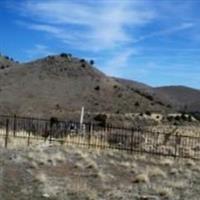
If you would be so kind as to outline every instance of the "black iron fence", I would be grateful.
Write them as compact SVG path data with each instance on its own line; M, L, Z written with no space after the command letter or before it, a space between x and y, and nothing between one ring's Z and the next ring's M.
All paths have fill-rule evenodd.
M50 120L33 118L29 118L13 116L0 116L0 147L12 147L15 145L22 145L22 142L15 142L22 138L26 146L32 145L46 141L52 142L56 141L57 142L70 144L83 145L89 147L101 148L104 149L109 148L132 152L146 153L159 155L185 158L200 159L200 137L196 136L182 135L173 130L170 132L165 132L148 130L148 128L125 128L108 126L104 127L88 123L82 124L70 121L59 121L55 118L51 118Z

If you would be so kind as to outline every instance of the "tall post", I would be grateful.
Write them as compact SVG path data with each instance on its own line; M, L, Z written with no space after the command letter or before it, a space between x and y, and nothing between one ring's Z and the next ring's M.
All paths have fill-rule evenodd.
M81 112L80 121L80 125L84 124L83 123L84 115L84 107L82 107Z
M80 132L84 131L83 130L83 126L84 112L84 108L83 105L81 109L80 122Z

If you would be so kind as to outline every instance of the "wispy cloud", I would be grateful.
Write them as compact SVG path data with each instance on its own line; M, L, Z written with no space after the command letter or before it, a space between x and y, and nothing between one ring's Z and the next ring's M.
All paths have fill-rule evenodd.
M86 45L92 50L98 51L100 50L117 48L127 44L131 41L133 36L126 29L132 29L136 26L142 25L150 21L154 17L154 13L150 11L142 9L138 1L100 1L93 3L89 2L84 4L77 1L66 1L62 0L54 1L51 0L47 1L42 1L28 1L24 4L21 4L20 9L21 13L26 17L34 21L27 24L27 27L35 30L47 32L60 39L64 42L76 47L88 49Z
M26 50L25 54L26 53L28 58L35 58L44 56L49 55L51 55L55 53L51 51L47 46L40 44L36 44L32 49Z
M157 32L150 33L146 35L140 37L136 40L133 42L138 42L151 38L155 37L164 36L176 33L181 31L186 30L195 26L195 24L191 22L184 22L177 26L171 27L167 29L161 30L155 31Z
M129 64L128 64L131 59L133 56L138 54L138 52L136 50L132 49L127 49L124 51L120 51L109 56L110 58L110 59L104 62L103 65L104 67L102 68L105 73L110 75L113 76L121 76L126 73L126 71L130 68Z

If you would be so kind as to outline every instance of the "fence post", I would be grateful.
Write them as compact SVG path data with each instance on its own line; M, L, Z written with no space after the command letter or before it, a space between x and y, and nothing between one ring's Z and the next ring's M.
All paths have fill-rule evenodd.
M28 137L27 146L31 145L30 144L30 129L28 132Z
M13 135L15 138L16 134L16 115L14 115L13 129Z
M176 131L175 138L175 159L178 155L177 154L177 142L178 136Z
M9 126L9 119L6 119L6 130L5 143L5 148L7 148L8 142Z
M50 125L49 139L49 141L50 145L52 141L53 132L54 128L54 120L52 120L52 117L49 121Z
M89 123L89 129L88 142L88 147L90 147L91 141L92 127L92 123Z
M53 130L51 124L50 127L49 139L50 145L52 141L52 136Z
M131 131L131 154L133 151L133 140L134 132L134 128L132 128Z

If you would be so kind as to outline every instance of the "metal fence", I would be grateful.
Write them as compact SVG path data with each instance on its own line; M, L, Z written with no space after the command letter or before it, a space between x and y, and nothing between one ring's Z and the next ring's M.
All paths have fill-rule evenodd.
M73 144L104 149L108 148L131 152L147 153L151 154L184 158L200 159L200 137L196 136L185 136L178 134L174 131L164 133L156 131L149 130L146 128L124 128L108 126L104 127L90 123L86 123L81 125L78 123L70 121L59 121L55 118L51 118L50 120L33 118L29 118L13 116L0 116L0 147L13 147L19 139L23 139L23 141L27 146L46 141L52 142L56 141L62 143ZM18 145L22 145L22 142L18 142Z

